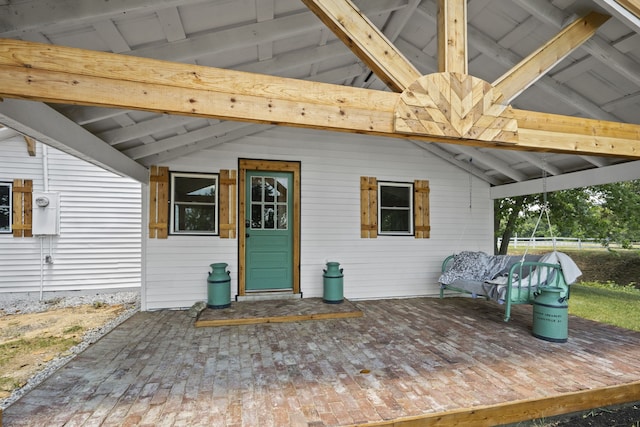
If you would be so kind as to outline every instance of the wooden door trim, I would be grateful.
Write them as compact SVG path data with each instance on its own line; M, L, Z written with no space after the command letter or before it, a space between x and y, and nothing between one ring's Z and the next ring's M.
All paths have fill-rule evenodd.
M238 272L238 295L242 296L246 296L246 267L245 263L246 253L246 171L255 171L291 172L293 176L293 261L292 269L293 271L293 294L300 294L300 193L300 162L269 160L243 159L239 159L239 183L238 188L239 194L238 201L239 205L238 212L239 217L238 262L239 267Z

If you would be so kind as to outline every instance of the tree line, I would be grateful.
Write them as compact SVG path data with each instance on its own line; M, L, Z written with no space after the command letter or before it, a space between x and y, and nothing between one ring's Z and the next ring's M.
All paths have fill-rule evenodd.
M530 237L536 231L534 237L561 237L598 238L605 247L610 242L617 242L623 247L630 247L631 242L640 241L640 179L623 182L585 187L575 189L498 199L494 201L495 253L500 254L507 254L510 239L515 235ZM543 206L547 206L551 227L550 231L545 214L535 229Z

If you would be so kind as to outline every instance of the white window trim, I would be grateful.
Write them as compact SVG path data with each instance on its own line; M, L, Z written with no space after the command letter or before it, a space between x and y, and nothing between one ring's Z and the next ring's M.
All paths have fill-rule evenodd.
M13 232L12 228L13 222L13 182L0 182L0 186L8 187L9 191L9 197L8 204L9 212L8 223L9 227L8 230L0 230L0 234L8 234Z
M377 197L378 201L377 213L378 219L378 235L385 236L413 236L415 232L414 227L414 184L411 182L400 182L378 181ZM409 208L398 208L398 210L407 210L409 214L409 230L405 232L395 231L391 232L382 230L382 208L383 210L381 190L383 186L387 187L391 186L409 188ZM393 207L384 207L387 209L393 209Z
M213 173L194 173L174 172L170 172L170 207L169 234L176 235L199 235L214 236L219 234L219 197L220 183L219 174ZM205 178L214 179L216 188L215 201L215 216L214 231L177 231L174 223L175 219L175 196L174 192L175 188L175 177L182 178Z

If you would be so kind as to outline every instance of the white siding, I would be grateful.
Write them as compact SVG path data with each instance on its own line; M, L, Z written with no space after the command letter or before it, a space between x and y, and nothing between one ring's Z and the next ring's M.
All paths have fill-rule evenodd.
M468 174L408 142L356 135L283 128L272 130L165 164L173 171L215 172L221 169L238 169L238 158L301 161L301 289L305 297L322 297L322 271L327 261L338 261L344 269L344 293L346 298L355 299L402 297L437 294L439 270L443 259L449 254L463 250L477 250L492 251L493 205L489 197L489 185L474 178L470 182ZM237 239L197 236L169 236L167 240L147 239L146 309L189 306L198 300L206 300L206 281L210 263L223 262L230 264L232 297L237 293ZM425 239L403 236L380 236L375 239L360 239L360 176L375 176L379 180L411 182L418 178L430 180L431 239Z
M47 163L43 163L44 147L38 143L36 156L30 158L22 136L0 142L0 181L11 181L16 178L33 180L34 190L58 192L61 200L60 235L48 237L15 238L10 234L0 234L0 292L39 292L42 284L45 292L56 291L95 291L119 289L138 289L141 283L141 185L133 180L121 177L52 148L47 148ZM51 254L54 264L44 263L44 256ZM45 174L49 177L45 186Z

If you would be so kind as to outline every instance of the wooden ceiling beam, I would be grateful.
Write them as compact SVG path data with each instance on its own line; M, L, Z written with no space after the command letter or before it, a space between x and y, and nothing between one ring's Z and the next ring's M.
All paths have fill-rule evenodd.
M312 128L342 130L359 133L393 134L393 111L398 95L393 93L354 88L330 84L212 69L213 73L207 75L193 66L184 72L152 83L147 77L136 82L120 78L88 76L61 71L40 70L0 65L0 96L46 102L130 109L207 118L226 119L258 123L279 124ZM158 74L159 67L166 64L156 64L154 71ZM148 75L148 69L139 71Z
M587 99L567 86L563 86L547 75L542 77L536 84L536 86L550 96L553 102L560 102L570 106L578 111L583 116L604 120L615 121L620 121L617 117L605 111L598 105ZM493 61L509 69L515 67L523 58L514 52L498 45L496 45L495 41L477 29L472 25L468 25L469 45L486 55ZM430 4L421 4L418 10L422 17L434 24L437 22L437 5Z
M532 85L593 35L601 25L605 23L610 17L596 12L592 12L584 17L576 20L571 24L564 28L561 32L528 56L492 84L501 94L497 101L504 105L508 105L520 94Z
M388 87L397 92L401 92L422 75L369 19L349 0L302 0L305 5L320 18L320 20L340 38Z
M616 0L617 2L618 3L630 12L634 14L635 16L640 18L640 1L636 0Z
M28 155L32 157L36 155L36 141L32 138L28 136L24 135L23 138L26 144Z
M21 134L47 145L58 149L93 164L120 175L128 176L142 183L148 183L149 175L147 168L126 156L74 122L64 116L46 104L38 102L29 102L13 99L4 99L0 104L0 121Z
M470 138L455 138L426 134L420 135L394 132L395 107L401 94L270 76L185 64L13 40L0 39L0 97L28 99L37 101L141 110L190 116L272 124L459 144L482 147L640 158L640 125L618 123L508 109L505 113L517 120L519 136L514 142L497 141L485 142Z
M629 9L622 5L622 2L615 0L594 0L595 3L600 6L630 29L636 33L640 33L640 10L640 0L634 0L637 6L636 12L633 12L630 7ZM624 49L619 49L621 52L626 53Z
M438 66L440 72L453 72L461 74L468 74L467 31L467 0L439 0L438 17Z
M640 66L625 54L615 49L611 49L611 46L609 42L596 34L582 45L581 50L589 54L612 70L622 75L637 86L640 86ZM566 16L563 11L547 0L512 0L516 3L523 9L528 12L539 20L550 25L560 28L564 26ZM596 0L600 3L604 0ZM614 0L606 0L610 2Z

